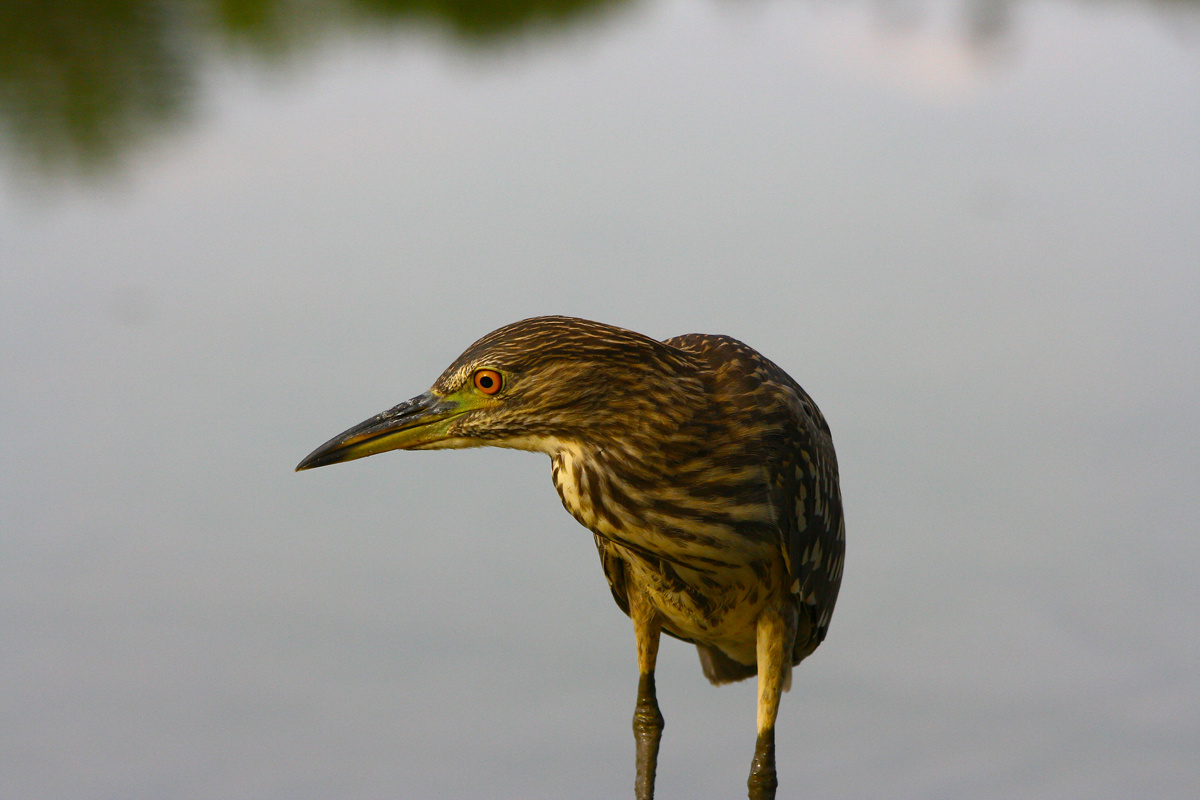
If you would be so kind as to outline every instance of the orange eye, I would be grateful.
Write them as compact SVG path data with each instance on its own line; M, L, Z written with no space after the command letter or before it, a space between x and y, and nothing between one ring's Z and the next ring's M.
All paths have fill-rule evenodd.
M502 387L502 377L497 371L490 369L479 369L474 374L474 385L483 393L487 395L494 395L499 392Z

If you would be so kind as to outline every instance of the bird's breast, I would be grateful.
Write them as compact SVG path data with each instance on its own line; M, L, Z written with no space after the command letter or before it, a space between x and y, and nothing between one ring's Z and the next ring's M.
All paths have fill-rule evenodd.
M778 527L765 488L766 479L761 468L753 467L730 473L723 492L697 492L690 487L696 480L672 481L671 466L651 475L633 470L621 470L578 445L563 445L552 454L552 478L564 506L578 522L597 534L674 561L694 561L698 570L728 568L780 555ZM745 486L745 490L729 491L729 487Z

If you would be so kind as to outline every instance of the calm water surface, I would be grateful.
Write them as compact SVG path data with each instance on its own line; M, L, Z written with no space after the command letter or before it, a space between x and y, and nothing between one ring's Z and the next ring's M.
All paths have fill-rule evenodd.
M292 466L331 434L423 390L469 342L501 324L533 314L574 313L664 337L694 331L734 334L776 360L812 393L832 424L842 466L850 538L845 580L828 641L798 672L779 721L781 798L1196 798L1200 782L1200 8L1193 2L900 3L653 0L639 3L543 4L508 15L443 17L398 3L154 4L51 6L0 11L0 405L0 798L606 798L631 796L636 665L630 625L610 599L589 535L561 510L544 457L504 451L393 454L297 476ZM658 783L663 800L742 796L753 743L754 686L708 687L691 647L665 642L657 681L667 722Z

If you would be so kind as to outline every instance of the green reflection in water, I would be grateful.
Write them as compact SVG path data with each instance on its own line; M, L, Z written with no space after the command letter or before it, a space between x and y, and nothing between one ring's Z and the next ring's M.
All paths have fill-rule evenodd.
M16 147L40 167L50 167L65 161L84 166L103 162L147 131L179 116L193 90L191 62L169 13L171 4L133 0L90 2L66 0L13 0L0 6L0 118Z
M21 162L43 173L89 172L114 167L125 152L175 122L185 121L195 95L202 56L223 42L270 57L320 42L322 33L350 26L362 28L439 27L449 32L453 41L475 47L499 43L531 31L552 31L578 21L595 18L597 11L622 4L623 0L197 0L5 0L0 3L0 127Z
M452 43L477 49L595 19L632 0L0 0L0 143L6 143L19 164L42 174L94 172L119 166L123 155L173 124L186 121L198 88L200 66L214 50L250 51L267 60L298 53L334 38L327 34L347 29L383 31L411 28L444 30ZM1007 35L1015 0L964 0L965 35L972 45L983 48ZM1200 0L1179 0L1159 6L1163 11L1200 5ZM885 26L890 3L880 6Z

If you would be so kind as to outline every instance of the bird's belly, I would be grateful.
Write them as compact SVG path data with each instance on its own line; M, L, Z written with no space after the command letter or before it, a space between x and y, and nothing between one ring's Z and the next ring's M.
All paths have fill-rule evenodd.
M725 569L716 578L700 574L662 562L655 564L637 556L627 559L627 580L639 587L663 617L665 630L677 636L701 644L715 645L731 657L743 663L755 663L757 620L768 603L772 601L772 594L758 572L748 567Z

